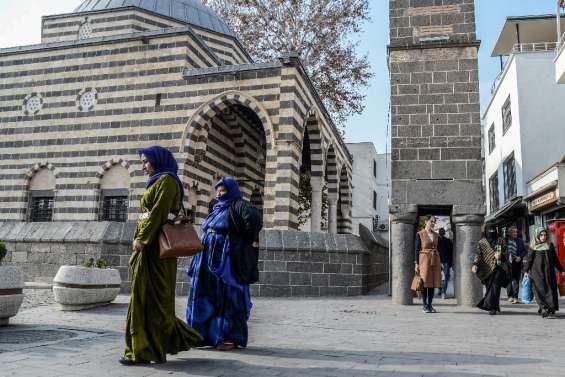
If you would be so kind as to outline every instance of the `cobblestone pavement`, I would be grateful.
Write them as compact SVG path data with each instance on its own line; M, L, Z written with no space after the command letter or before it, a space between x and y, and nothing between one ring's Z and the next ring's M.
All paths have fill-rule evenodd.
M250 323L250 345L248 349L226 353L208 349L194 350L170 357L166 364L141 367L123 367L116 362L123 350L123 332L128 296L120 296L113 305L81 312L59 312L54 305L32 307L21 311L9 327L0 330L0 376L224 376L228 377L305 376L358 377L381 376L464 376L563 376L565 369L563 350L565 335L565 314L554 320L542 319L536 315L535 306L519 305L504 305L504 315L492 317L476 310L457 307L452 300L437 300L438 314L422 314L419 306L403 307L393 306L388 297L372 295L358 298L328 299L273 299L257 298ZM183 317L186 298L177 298L178 317ZM37 336L31 338L28 330L36 331Z

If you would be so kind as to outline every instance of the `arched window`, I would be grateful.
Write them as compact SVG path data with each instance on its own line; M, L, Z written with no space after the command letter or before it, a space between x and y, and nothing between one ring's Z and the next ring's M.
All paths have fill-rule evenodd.
M53 216L55 181L55 177L52 171L47 168L43 168L35 173L30 182L29 187L30 194L29 209L29 221L34 222L52 222Z
M115 165L104 173L100 183L101 193L101 200L100 221L106 221L123 222L127 221L128 215L129 190L130 182L130 176L128 170L124 167L120 165Z

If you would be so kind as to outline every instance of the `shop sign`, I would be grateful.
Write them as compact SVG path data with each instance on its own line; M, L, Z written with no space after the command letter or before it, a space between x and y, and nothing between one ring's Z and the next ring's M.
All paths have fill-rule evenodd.
M530 211L532 211L546 206L554 203L557 202L557 195L555 190L542 195L537 197L529 202L529 207Z

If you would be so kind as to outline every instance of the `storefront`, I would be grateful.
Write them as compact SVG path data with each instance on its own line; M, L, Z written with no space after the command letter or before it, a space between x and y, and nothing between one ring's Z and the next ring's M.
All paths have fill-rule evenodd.
M539 174L527 183L528 194L524 199L528 206L528 210L534 217L534 223L532 227L541 225L547 227L552 220L559 219L565 219L565 155L564 158Z

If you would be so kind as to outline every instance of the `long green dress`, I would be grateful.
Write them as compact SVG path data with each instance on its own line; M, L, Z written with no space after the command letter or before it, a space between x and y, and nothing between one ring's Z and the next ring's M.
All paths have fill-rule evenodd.
M159 258L158 235L161 227L167 220L168 214L178 210L180 190L177 181L169 175L163 175L152 185L145 192L141 200L141 212L150 214L138 222L134 238L145 245L144 252L134 251L129 262L132 269L131 297L127 317L125 340L126 342L125 356L136 362L152 361L157 362L166 362L166 353L173 354L187 350L202 339L199 333L175 316L175 293L177 266L176 258L163 260Z

